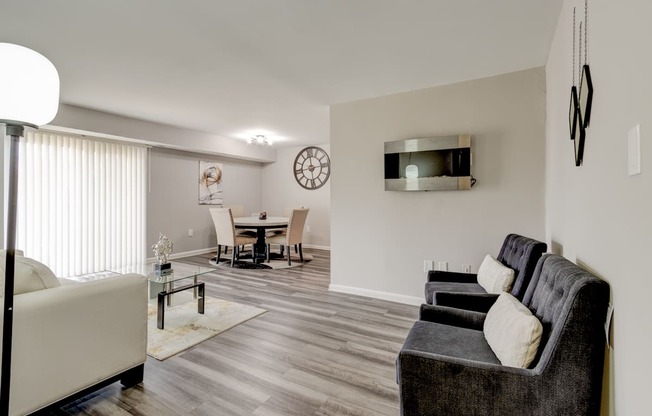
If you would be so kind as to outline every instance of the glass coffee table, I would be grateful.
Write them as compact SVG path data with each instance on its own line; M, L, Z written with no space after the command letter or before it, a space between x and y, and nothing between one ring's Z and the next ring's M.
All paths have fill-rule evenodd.
M198 282L198 276L215 271L217 269L176 262L171 262L171 266L172 272L164 275L153 272L153 264L148 264L128 267L119 271L122 273L137 273L146 275L149 282L149 294L150 299L157 298L157 328L164 330L165 305L171 306L171 295L184 291L193 289L193 299L197 300L199 314L204 314L205 292L205 282ZM176 284L184 280L190 281L182 286L176 286Z

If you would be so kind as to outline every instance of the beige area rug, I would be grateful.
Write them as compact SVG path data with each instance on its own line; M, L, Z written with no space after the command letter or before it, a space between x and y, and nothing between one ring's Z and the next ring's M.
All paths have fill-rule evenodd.
M166 307L165 311L164 330L158 329L156 324L157 316L156 302L150 302L148 309L148 339L147 354L159 360L164 360L237 325L266 312L266 310L250 306L211 297L205 297L205 314L197 314L197 301L190 299L176 306ZM173 295L173 296L182 295L183 293Z

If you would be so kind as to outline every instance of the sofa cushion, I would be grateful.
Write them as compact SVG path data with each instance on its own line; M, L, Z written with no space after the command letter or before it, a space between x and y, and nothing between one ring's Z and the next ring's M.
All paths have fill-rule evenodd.
M487 293L493 293L498 294L502 292L509 291L514 279L514 270L505 266L488 254L483 261L478 271L477 278L479 284L485 289Z
M542 333L542 324L528 309L509 293L501 293L495 303L488 312L484 324L484 335L490 347L504 366L527 368L536 356Z
M19 294L60 286L60 282L51 270L45 265L33 259L16 255L15 260L14 285L14 294ZM2 276L0 284L0 296L4 297L4 284L6 253L0 253L0 272Z
M455 326L419 320L414 324L403 346L402 350L412 350L425 352L489 363L500 364L500 362L489 346L484 336L482 331Z
M438 292L472 293L478 293L483 294L487 292L478 284L474 283L446 282L435 281L426 283L425 288L426 303L433 304L433 293Z

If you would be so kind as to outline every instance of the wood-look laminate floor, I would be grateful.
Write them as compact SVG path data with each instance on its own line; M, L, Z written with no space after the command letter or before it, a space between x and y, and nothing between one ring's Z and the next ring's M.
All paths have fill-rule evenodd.
M417 318L418 307L327 291L330 280L330 252L320 250L305 250L315 256L312 261L300 267L278 270L217 269L215 273L202 276L208 295L264 308L268 312L208 340L176 356L161 362L151 358L146 362L144 382L130 389L123 389L116 383L49 414L62 415L147 415L156 416L179 415L205 416L212 415L298 416L369 415L399 415L398 394L395 373L395 358L411 326ZM178 260L207 266L210 254Z

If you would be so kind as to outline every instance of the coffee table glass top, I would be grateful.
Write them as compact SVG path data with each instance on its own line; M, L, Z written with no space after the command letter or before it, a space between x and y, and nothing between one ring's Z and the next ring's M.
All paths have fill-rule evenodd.
M147 276L148 281L156 283L169 283L180 280L194 277L215 271L218 269L194 265L172 261L171 263L172 273L165 275L159 275L153 271L153 263L144 264L127 267L118 271L121 273L139 273Z

